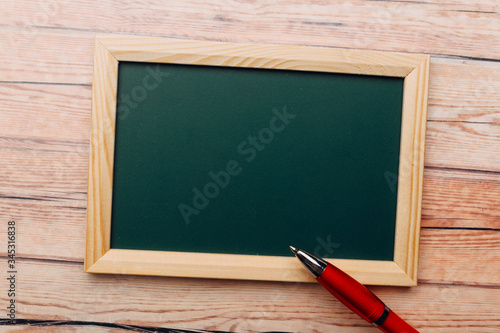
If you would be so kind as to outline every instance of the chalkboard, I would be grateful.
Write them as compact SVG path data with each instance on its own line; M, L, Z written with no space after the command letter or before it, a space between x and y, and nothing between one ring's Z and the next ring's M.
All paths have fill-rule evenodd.
M157 61L124 58L113 65L114 90L110 132L113 143L104 143L114 152L108 159L110 169L107 231L104 258L112 253L147 256L160 255L181 256L188 253L194 265L204 258L234 258L239 261L256 258L260 260L294 260L288 245L293 245L323 257L357 264L366 262L375 267L398 263L400 229L411 230L418 243L419 202L422 194L412 195L410 182L400 177L410 178L422 171L411 166L414 154L422 154L423 146L415 147L415 140L422 144L422 121L425 130L425 112L408 113L408 98L419 93L408 94L410 72L404 75L311 68L281 68L273 66L220 65L218 61ZM128 273L141 274L244 278L222 266L219 273L210 274L218 265L216 261L205 274L192 273L175 274L134 268ZM383 282L371 279L374 284L414 284L414 273L405 271L405 282L390 277ZM405 227L400 220L407 212L416 214ZM283 280L304 280L303 276L288 273ZM102 272L127 272L127 263L121 269L109 267ZM408 137L411 145L404 143L405 129L412 133ZM251 279L268 279L264 271ZM408 192L411 199L405 201L403 192ZM95 176L89 176L89 184L95 183ZM175 257L170 264L177 266ZM97 142L90 146L100 148Z
M111 248L263 255L293 256L288 246L292 244L311 251L317 248L330 257L350 259L393 260L397 193L385 177L388 170L397 176L399 161L403 83L403 78L282 70L123 62L119 65L117 109L124 110L122 119L117 119L116 130L112 217ZM147 93L136 93L153 68L162 81Z

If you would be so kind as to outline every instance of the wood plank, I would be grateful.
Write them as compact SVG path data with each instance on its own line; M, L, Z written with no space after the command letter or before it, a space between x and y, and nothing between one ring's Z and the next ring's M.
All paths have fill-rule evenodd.
M88 161L88 146L84 145L73 146L72 151L50 150L8 149L0 149L2 156L0 171L0 183L3 189L10 191L17 196L28 197L32 190L38 191L59 192L86 192L87 183ZM9 196L9 193L3 192L5 196Z
M9 148L30 149L53 149L57 142L64 141L58 145L58 149L72 150L71 145L79 145L88 144L90 132L91 87L85 86L52 85L40 84L20 84L2 83L0 87L0 111L2 118L0 125L0 146Z
M96 275L84 273L82 264L75 264L40 261L22 260L19 264L19 278L18 317L26 319L69 320L79 320L131 325L241 332L287 331L328 332L374 332L377 330L358 317L336 300L318 284L257 282L111 275ZM499 310L500 288L424 285L415 288L377 287L369 288L397 313L422 332L494 332L500 325ZM6 304L6 295L1 294L0 303Z
M419 282L423 282L493 286L500 287L500 266L498 262L500 255L500 231L484 230L458 230L436 229L421 229L419 275Z
M461 60L446 58L432 57L431 61L429 89L428 120L449 121L487 122L500 124L500 70L500 63L469 60Z
M430 121L427 125L427 131L425 157L425 166L447 168L467 169L485 171L500 172L500 124L482 123L450 122L438 122Z
M427 168L424 174L422 217L421 227L488 228L500 230L500 173L471 172L458 170L443 170Z
M35 82L81 84L91 85L92 81L92 66L94 39L94 33L74 31L63 31L37 28L13 27L2 27L0 29L0 44L2 48L0 55L0 75L1 81L23 82Z
M285 5L281 3L270 3L263 1L242 2L234 0L216 1L192 1L187 4L180 0L152 4L138 8L134 6L123 6L122 1L112 0L90 3L80 0L38 2L34 0L20 2L10 0L0 3L0 10L11 14L3 18L3 24L11 26L23 25L23 31L28 31L34 27L44 27L98 31L228 41L316 45L438 54L449 54L481 58L500 59L499 27L500 21L498 3L494 0L486 0L471 3L464 0L449 2L430 2L346 0L332 3L320 2L313 5L303 4Z
M85 228L86 212L85 205L86 193L73 193L72 197L80 197L74 200L61 198L66 192L50 193L46 192L40 197L4 197L3 188L0 192L0 220L3 224L10 220L16 221L18 233L16 251L18 255L38 258L62 260L72 260L83 261L85 249ZM7 239L6 230L1 230L0 237ZM6 250L2 248L1 252L5 255Z

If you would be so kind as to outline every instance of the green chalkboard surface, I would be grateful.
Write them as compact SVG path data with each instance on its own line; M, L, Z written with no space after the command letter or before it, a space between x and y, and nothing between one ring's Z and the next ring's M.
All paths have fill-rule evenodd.
M292 245L324 257L352 259L393 260L396 211L397 180L400 147L403 87L404 78L280 70L124 62L119 62L111 232L111 248L284 256L293 256L288 247Z

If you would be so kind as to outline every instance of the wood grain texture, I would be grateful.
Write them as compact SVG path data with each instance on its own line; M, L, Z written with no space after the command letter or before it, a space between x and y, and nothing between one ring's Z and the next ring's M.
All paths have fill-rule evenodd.
M500 283L500 269L498 264L500 256L500 239L499 232L495 230L462 230L422 229L419 280L426 283L479 285L497 288ZM436 281L435 277L440 277Z
M106 0L92 3L72 0L16 1L8 0L0 3L0 207L0 222L16 218L20 229L18 245L21 256L40 258L20 261L20 318L62 320L67 326L45 328L25 326L0 327L15 332L88 332L92 327L70 326L73 320L165 327L242 332L260 332L266 328L283 332L378 332L344 308L317 286L271 283L83 274L86 203L86 179L89 141L92 62L95 32L227 41L354 48L402 52L431 53L427 142L424 179L419 277L420 287L410 289L371 287L386 303L423 332L499 332L499 296L500 189L498 125L500 121L499 3L495 0L464 1L346 1L308 3L225 0L217 1L141 1L129 4L118 0ZM0 227L0 254L5 255L5 229ZM0 292L0 305L6 302L5 294ZM108 331L104 326L97 326L96 332ZM124 332L118 328L109 328L110 332Z
M91 86L69 85L12 84L0 83L0 109L2 117L0 124L0 147L5 148L39 150L50 150L75 151L75 146L82 146L87 153L90 133L90 116L89 112L91 105Z
M85 270L90 273L125 274L201 278L252 280L290 282L303 282L316 283L315 279L307 272L296 258L290 257L224 254L131 250L111 249L90 267ZM328 260L363 284L376 285L403 286L416 286L416 276L410 276L397 262L391 261L328 259Z
M355 50L335 48L253 44L245 43L230 43L164 38L153 38L126 36L116 36L98 35L97 37L109 52L119 61L126 61L185 64L275 69L307 71L314 71L355 74L405 77L421 66L428 70L429 55ZM420 82L425 81L425 90L427 91L428 72L423 70L426 75L422 75Z
M88 177L87 198L87 219L85 265L86 270L99 260L110 248L111 222L111 210L113 175L115 134L116 110L118 82L118 62L97 38L95 42L94 67L94 74L92 90L92 105Z
M429 121L427 127L427 137L426 166L446 168L465 169L484 171L500 172L500 124L492 123L445 122L437 122Z
M11 15L6 15L2 23L9 26L24 25L27 32L34 27L50 27L90 31L128 33L132 34L228 41L293 44L322 45L350 48L371 49L464 56L500 60L499 6L497 1L489 0L469 2L465 0L449 2L426 2L346 0L335 2L320 1L311 4L296 2L239 1L235 0L209 1L198 0L186 2L180 0L164 2L143 1L133 5L124 5L120 0L109 0L89 3L83 0L59 1L53 0L43 4L35 0L20 1L9 0L1 3L0 10Z
M399 159L408 163L399 163L395 240L394 260L408 275L413 281L417 281L418 256L421 214L422 190L427 114L428 80L430 59L427 58L405 77L404 84L401 130L400 154Z
M428 119L436 121L455 121L489 123L500 124L500 93L500 63L470 60L460 60L449 58L432 57L431 62L429 96L429 112Z
M10 27L0 26L0 45L2 49L0 55L1 81L19 82L84 84L91 85L92 81L92 64L94 45L94 34L89 32L69 31L62 32L58 30L48 29L41 29L32 27L16 26Z
M459 228L482 228L500 230L500 207L499 203L500 193L500 177L497 173L485 172L473 172L461 170L428 168L424 176L422 219L421 226L426 227Z

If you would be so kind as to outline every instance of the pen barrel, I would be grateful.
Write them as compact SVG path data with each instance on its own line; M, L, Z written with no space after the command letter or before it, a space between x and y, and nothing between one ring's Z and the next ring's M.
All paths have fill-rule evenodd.
M386 319L379 327L383 332L390 333L396 332L401 333L419 333L418 331L407 323L391 310L390 310L387 318Z
M377 321L383 314L385 307L384 303L379 299L365 287L354 279L339 269L329 263L322 274L317 278L318 282L324 286L327 290L341 301L346 306L370 323Z

